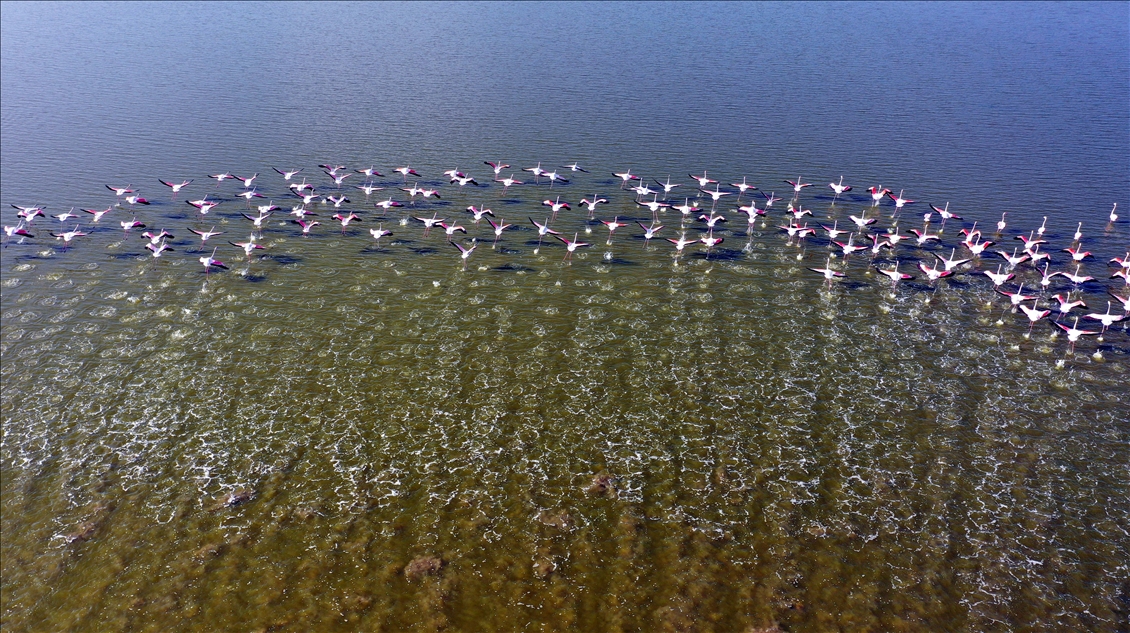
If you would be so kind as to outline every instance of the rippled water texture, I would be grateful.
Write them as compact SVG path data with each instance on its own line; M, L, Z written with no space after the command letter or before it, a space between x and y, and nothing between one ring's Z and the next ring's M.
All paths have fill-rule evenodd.
M1079 221L1093 257L1080 267L1097 280L1039 290L1039 271L1021 265L1016 280L1040 295L1072 291L1101 313L1111 291L1127 292L1106 261L1129 250L1130 9L1116 5L420 5L4 5L1 80L4 225L17 222L12 204L104 208L116 199L103 185L138 185L153 205L114 212L64 252L46 217L32 223L38 236L3 249L0 352L2 624L6 631L335 630L1014 631L1125 630L1130 606L1130 388L1126 322L1070 351L1065 335L1044 320L1031 331L982 274L1004 260L986 255L946 281L890 283L870 269L870 252L832 262L849 276L830 284L814 272L833 252L824 234L799 244L779 231L787 198L751 229L727 200L719 248L692 247L676 260L670 243L640 237L651 216L611 174L624 170L683 183L701 171L791 197L785 177L817 183L799 196L813 226L877 211L882 228L893 224L889 199L873 211L864 187L881 184L920 201L903 212L900 228L921 227L926 203L949 204L965 218L945 226L940 244L899 246L903 270L950 253L973 223L1009 250L1044 221L1054 269L1073 269L1065 252ZM237 184L207 180L208 172L255 173L267 199L296 204L272 167L297 168L327 194L335 191L317 163L390 169L410 162L444 197L385 212L371 204L388 196L408 202L395 173L370 197L348 190L361 223L342 232L325 205L309 238L280 211L269 221L252 262L231 245L251 230ZM456 167L489 183L488 159L523 167L581 162L569 185L458 188L439 174ZM592 244L572 256L533 229L557 194L574 205L553 226ZM456 217L478 243L465 268L444 234L407 217ZM177 235L158 260L116 225L132 216ZM515 224L492 249L493 231L462 210L474 203ZM596 193L609 199L596 217L632 222L612 235L575 202ZM223 202L205 219L183 203L207 192ZM205 273L198 261L215 243L230 269ZM834 203L826 183L841 175L857 189ZM156 179L196 178L176 200ZM664 210L662 238L679 235L679 212ZM187 227L225 231L203 248ZM379 223L395 232L376 245L367 230ZM687 222L688 238L704 236L703 222ZM1003 211L1010 228L991 234ZM1123 219L1106 222L1115 201Z

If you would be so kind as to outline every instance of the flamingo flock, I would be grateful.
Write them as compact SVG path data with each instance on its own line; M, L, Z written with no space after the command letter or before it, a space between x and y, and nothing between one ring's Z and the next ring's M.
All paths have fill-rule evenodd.
M443 172L443 178L454 190L444 193L409 165L392 168L393 180L375 181L385 176L373 165L358 169L330 163L319 165L326 180L324 189L302 176L303 168L271 169L281 177L278 196L290 198L290 223L270 219L285 208L270 198L268 204L251 204L275 186L258 180L259 172L243 178L226 171L206 176L217 184L198 198L175 202L180 193L191 191L194 178L154 179L172 193L168 202L143 197L138 186L105 185L114 197L105 208L82 208L90 223L85 231L75 209L51 216L59 228L48 232L66 252L106 226L105 216L115 213L125 234L162 222L154 211L139 220L135 207L184 203L196 209L197 227L185 227L201 241L197 252L205 252L208 239L222 234L206 216L222 205L243 197L247 207L229 215L249 221L247 240L230 242L250 265L255 251L264 249L263 233L299 230L302 237L318 236L317 211L331 205L342 237L349 237L351 224L379 221L366 248L385 249L380 240L394 236L381 219L409 231L414 222L423 228L420 238L427 239L433 227L442 228L465 271L481 237L491 240L491 249L515 255L518 251L499 249L508 230L518 229L487 207L488 189L509 197L512 187L564 188L539 202L547 209L540 222L532 216L534 202L506 200L528 206L526 215L537 234L535 255L555 240L564 251L562 261L568 264L580 249L594 246L582 238L582 230L567 232L558 223L574 210L566 190L582 182L588 193L573 203L582 208L583 236L602 224L608 230L605 245L612 248L615 231L638 224L644 248L655 249L653 242L670 242L675 266L694 244L701 246L700 257L709 259L726 239L746 237L746 252L760 229L768 229L773 204L781 199L743 178L727 187L704 171L687 184L636 175L631 170L606 172L616 180L598 177L575 162L551 169L541 163L516 170L503 161L483 161L493 172L482 182L457 167ZM815 243L820 264L806 267L821 277L830 292L836 283L877 272L890 280L890 291L920 274L930 295L953 279L985 280L992 293L1009 299L1004 311L1021 314L1028 324L1026 339L1042 319L1067 335L1070 354L1086 336L1102 340L1110 329L1130 316L1130 253L1101 263L1086 248L1082 222L1069 240L1052 247L1046 216L1040 226L1010 234L1005 211L989 235L944 204L929 203L920 221L902 217L907 207L918 202L881 185L867 187L871 202L846 215L844 229L838 223L809 225L818 196L806 201L803 194L814 185L799 177L782 181L794 192L779 225L785 247L802 261ZM446 196L472 198L466 210L474 221L465 228L451 208L399 218L369 218L370 208L381 214ZM46 216L46 206L16 204L16 223L4 226L4 245L37 243L32 223ZM853 189L841 176L827 185L832 195L826 214L831 220L845 204L858 203L847 196ZM141 234L153 259L175 250L169 243L175 237L164 227ZM1093 293L1101 285L1111 298L1104 311L1090 311L1081 294L1088 285ZM219 245L198 259L207 277L229 267L216 257ZM724 229L730 211L746 215L744 228ZM595 217L602 203L621 209L609 220ZM959 223L961 240L947 244L947 224ZM385 189L403 192L379 201L369 201L372 195ZM869 259L861 272L850 267L852 256ZM1116 203L1108 214L1108 232L1118 220ZM1107 265L1103 271L1086 274L1083 266ZM345 194L346 187L360 191L357 203ZM647 210L647 218L629 217L632 209ZM660 218L677 210L677 235L672 220ZM694 193L669 200L677 188ZM234 181L237 191L222 191L226 180ZM345 183L352 176L365 177L362 184ZM515 178L520 171L532 175L533 181ZM889 199L889 216L881 207ZM490 229L479 228L484 217Z

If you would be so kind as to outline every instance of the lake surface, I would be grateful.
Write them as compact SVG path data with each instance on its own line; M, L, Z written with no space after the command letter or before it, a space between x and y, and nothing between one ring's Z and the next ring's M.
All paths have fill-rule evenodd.
M5 226L19 222L11 205L114 210L64 249L58 220L39 217L1 252L0 622L7 631L525 630L718 631L1123 631L1130 616L1130 338L1124 321L1075 345L1046 318L1031 327L981 272L1009 264L989 252L933 283L914 266L965 252L959 230L977 228L1007 252L1043 225L1052 271L1076 272L1068 248L1080 222L1088 282L1040 284L1040 269L1023 263L1013 271L1042 308L1059 292L1087 301L1062 324L1130 293L1110 259L1130 251L1130 12L1127 3L1064 5L379 5L0 4L0 198ZM612 173L680 182L671 199L713 205L688 175L707 173L726 191L743 179L782 198L751 227L730 196L716 204L728 221L712 230L672 209L659 210L660 238L725 238L709 251L641 237L654 217ZM796 177L816 185L798 194L809 225L854 226L851 215L879 218L869 231L927 229L941 240L843 258L824 230L800 243L780 230ZM299 203L273 168L296 169L323 194L339 194L319 163L381 170L368 197L356 172L341 187L361 221L342 230L330 204L310 204L321 223L307 237L285 212ZM240 184L205 177L224 171L257 176L256 190L283 207L264 225L251 261L234 245L252 231ZM566 184L501 187L483 161L505 161L522 181L529 166L584 165ZM563 243L536 233L556 196L569 203L552 228L588 243L567 260ZM417 182L443 195L386 212L372 205ZM136 215L176 250L154 259L139 232L118 226ZM467 268L439 226L425 235L417 216L459 221ZM484 204L513 227L496 236L463 209ZM105 186L132 185L153 204L131 208ZM872 207L872 184L917 201L898 212L890 198ZM964 219L923 224L922 214L946 203ZM894 287L871 264L919 275ZM222 203L205 217L184 203L204 196ZM446 169L466 171L485 186L449 184ZM855 189L834 201L828 183L841 177ZM847 275L830 283L811 270L828 264ZM228 270L200 266L215 245ZM175 196L156 179L195 181ZM591 220L580 198L607 197ZM409 164L422 175L406 181L391 169ZM204 244L186 229L224 231ZM375 243L367 230L380 226L394 232ZM598 220L628 222L612 235Z

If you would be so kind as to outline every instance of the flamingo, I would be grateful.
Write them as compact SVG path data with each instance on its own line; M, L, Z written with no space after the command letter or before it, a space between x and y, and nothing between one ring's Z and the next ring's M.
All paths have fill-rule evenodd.
M198 259L204 267L206 276L210 273L210 268L214 266L220 268L227 269L227 266L222 262L214 258L216 252L216 248L214 248L213 253L208 256L203 256Z
M891 192L887 191L887 196L894 200L896 209L895 213L891 216L897 215L898 211L902 209L905 205L914 203L917 201L902 198L904 190L900 190L900 194L896 197Z
M1025 338L1029 338L1036 322L1050 314L1052 310L1044 309L1039 309L1038 310L1035 299L1031 308L1021 303L1018 306L1026 315L1030 322L1030 326L1028 331L1025 335Z
M308 236L314 226L320 225L320 222L316 221L307 222L301 219L297 219L292 221L301 226L302 232L304 238Z
M579 233L575 233L574 238L570 240L559 235L555 235L555 237L566 245L567 253L563 261L570 260L573 253L577 248L590 246L591 244L580 242L577 238Z
M582 168L578 163L574 162L573 164L563 165L562 168L566 168L573 172L589 173L587 169Z
M51 232L50 234L57 239L61 239L64 243L64 252L66 252L70 242L76 237L85 236L89 233L81 232L77 224L74 230L57 233Z
M407 165L405 166L396 168L392 170L402 174L404 178L404 182L406 183L407 177L409 175L413 175L417 177L422 177L416 170Z
M716 184L716 189L713 191L702 189L701 188L698 190L711 196L713 202L712 205L712 213L719 199L726 195L733 195L732 192L721 192L719 187Z
M374 203L374 206L380 208L384 209L386 211L391 208L404 206L402 203L392 200L391 196L386 200Z
M462 268L465 272L468 258L477 246L477 242L473 241L471 248L466 248L457 242L452 241L451 243L461 252Z
M881 185L878 187L869 187L868 190L873 198L873 202L872 206L878 206L883 197L891 193L889 189L882 188Z
M654 221L651 226L646 226L641 223L637 221L637 224L645 231L644 236L645 242L649 242L664 227L661 225L656 226Z
M494 231L495 236L494 241L492 244L492 250L496 247L499 240L504 230L514 225L504 223L504 219L500 218L500 222L496 224L492 220L488 218L488 222Z
M162 179L158 179L160 183L164 185L169 187L174 195L174 199L181 189L182 189L193 181L192 179L184 180L180 183L174 183L166 181Z
M1044 235L1046 228L1046 224L1047 216L1043 216L1043 220L1041 225L1036 231L1037 235L1041 237Z
M490 209L485 207L476 207L473 205L467 207L466 211L472 214L474 223L478 224L484 215L489 215L494 216L493 211Z
M998 235L1002 233L1007 226L1006 219L1007 212L1002 212L1002 216L1000 221L996 225Z
M265 249L262 245L256 243L255 240L254 235L251 235L246 242L233 242L229 241L229 244L243 249L245 253L245 257L250 264L251 258L252 252L256 249Z
M523 168L522 171L526 171L532 173L535 177L535 184L540 184L540 177L547 173L541 166L540 161L535 167L529 168Z
M713 247L723 242L725 238L719 237L714 237L711 228L706 236L700 237L700 241L707 246L707 260Z
M231 178L235 178L232 173L225 172L220 173L208 175L208 177L217 180L217 187L226 179Z
M252 182L256 179L259 174L255 173L253 176L246 178L233 175L232 177L243 182L243 187L246 189L250 189L252 186Z
M952 248L951 251L951 258L947 259L935 253L934 255L939 261L943 263L946 271L952 271L957 267L972 260L970 258L960 259L955 258L956 248Z
M1060 294L1053 295L1052 299L1059 303L1059 305L1056 310L1060 314L1059 318L1069 314L1074 308L1079 307L1087 308L1087 306L1083 300L1070 301L1070 293L1065 297L1064 295Z
M551 219L555 220L559 210L564 209L571 210L571 208L567 202L560 202L560 196L557 196L556 200L552 201L547 199L542 202L542 205L550 207L552 211Z
M24 222L22 221L15 226L3 226L5 237L4 246L6 246L13 236L20 236L21 238L34 238L34 235L32 234L24 228Z
M383 190L384 187L377 186L371 183L367 183L363 185L356 185L355 187L360 190L364 192L367 197L373 193L373 192Z
M559 181L564 184L568 184L569 180L559 175L558 175L556 171L546 172L543 173L550 181L552 187L554 183Z
M998 265L998 269L995 273L991 271L980 271L992 281L995 287L998 287L1002 285L1006 282L1014 278L1016 274L1010 273L1000 273L1001 265Z
M144 228L147 226L145 224L137 221L135 216L132 220L128 221L121 221L119 224L127 234L129 230L135 228Z
M663 188L666 200L669 193L675 188L682 185L677 183L670 183L670 176L669 174L665 182L661 182L656 179L652 179Z
M361 222L362 220L354 213L351 212L347 214L338 213L331 216L331 218L337 220L341 223L342 231L342 235L345 235L346 229L350 222L354 221Z
M658 211L669 207L669 204L657 201L656 196L653 196L653 201L643 202L636 201L637 205L646 207L652 212L653 221L657 220L658 216Z
M175 236L169 233L165 230L161 230L159 233L155 233L148 231L142 233L142 236L148 238L151 244L155 244L166 238L171 239L175 239Z
M618 228L627 226L627 223L618 223L618 216L615 216L613 221L609 221L601 220L601 223L607 227L609 232L606 244L611 246L612 242L612 238L614 231Z
M736 187L739 191L737 200L740 201L743 194L748 190L757 190L757 187L747 183L747 178L743 176L742 183L731 183L731 187L732 186Z
M214 231L214 226L207 231L200 231L195 229L189 228L188 230L193 233L197 235L201 238L202 245L207 242L208 239L214 236L222 234L222 232Z
M487 161L483 162L488 165L493 169L496 180L501 171L512 166L501 162L502 161L495 162Z
M1043 270L1041 273L1041 279L1040 283L1043 288L1047 288L1050 287L1051 281L1054 277L1064 274L1061 272L1055 272L1049 273L1050 263L1046 262Z
M370 234L372 235L377 244L379 249L379 240L383 237L392 235L391 231L383 229L383 222L375 229L369 229Z
M929 204L930 208L939 214L943 219L940 231L944 229L945 224L948 219L962 220L963 218L956 214L949 212L948 209L949 202L947 202L944 208L940 208L932 204Z
M552 230L549 226L549 218L545 219L544 224L539 223L531 218L528 219L537 227L539 237L538 241L538 245L534 252L537 253L540 249L544 236L548 234L551 235L559 235L559 232Z
M1092 256L1091 252L1083 250L1081 245L1075 249L1070 247L1062 249L1062 252L1068 252L1074 261L1079 262L1083 261L1087 257Z
M631 174L630 168L627 172L621 173L613 173L614 176L620 177L623 181L620 188L623 189L626 184L633 180L640 180L639 176Z
M796 181L787 180L783 181L793 186L794 194L793 200L795 201L798 197L803 188L813 186L811 183L803 183L799 175Z
M1108 290L1108 294L1109 294L1116 299L1122 303L1124 311L1126 314L1130 315L1130 295L1123 297L1115 293L1111 290Z
M1079 275L1081 264L1077 264L1077 267L1075 273L1060 272L1059 274L1072 282L1076 287L1087 281L1095 280L1093 276Z
M503 184L504 187L503 192L505 193L508 188L513 185L519 185L523 184L522 181L517 180L513 178L513 173L511 176L503 179L495 179L495 182L499 182Z
M878 267L878 265L874 265L875 269L889 278L892 282L892 289L900 280L910 280L915 278L913 275L902 273L898 270L900 262L896 260L894 268L890 269L883 269Z
M602 203L608 203L608 200L597 196L594 194L591 200L587 199L581 199L580 204L587 206L589 214L589 218L592 219L597 206Z
M292 177L301 172L302 170L301 168L292 170L281 170L277 168L271 168L278 173L283 176L285 181L291 181Z
M173 251L175 250L165 242L160 242L159 244L155 243L150 243L146 244L145 248L151 251L153 258L160 258L165 251Z
M64 223L71 218L77 218L81 216L73 212L76 207L72 207L69 211L51 216L59 221L59 222Z
M697 181L700 189L705 187L709 184L717 184L719 181L711 179L707 176L707 172L705 170L702 176L687 175Z
M438 225L445 229L444 230L449 242L451 242L453 236L456 231L460 231L466 234L466 228L455 224L449 224L442 222Z
M838 221L835 221L833 227L828 227L825 225L821 224L821 226L828 234L829 240L835 240L841 235L851 233L851 231L838 229Z
M1030 257L1027 253L1017 256L1015 247L1011 255L1007 252L999 249L994 251L1000 255L1009 262L1010 268L1018 265L1030 259Z
M830 255L824 268L818 268L810 267L809 270L819 273L827 280L829 290L830 290L832 281L837 278L842 278L846 277L846 273L831 268L831 257Z
M355 170L356 173L365 175L368 180L374 177L383 177L384 175L379 172L373 165L368 168Z
M103 216L111 211L113 207L109 207L103 210L85 209L81 210L92 215L93 215L92 222L95 223L99 222Z
M1061 323L1055 321L1055 325L1066 332L1067 332L1070 345L1070 353L1074 355L1074 348L1076 343L1082 336L1089 335L1096 335L1100 333L1097 331L1077 329L1079 317L1076 317L1071 329Z
M136 190L132 189L132 185L128 185L124 187L115 187L110 185L106 185L106 188L115 192L116 197L121 197L127 194L131 194L136 192Z
M686 235L684 231L677 240L670 238L665 238L669 242L675 245L676 251L676 260L686 246L697 242L697 240L690 240L686 239Z
M1102 341L1106 330L1112 325L1125 319L1125 315L1114 315L1110 314L1112 303L1108 300L1108 310L1104 313L1091 313L1083 316L1089 319L1100 321L1103 325L1101 332L1099 334L1099 341Z
M413 216L416 220L420 221L424 224L425 228L423 235L423 237L427 237L432 227L445 222L445 219L438 218L438 214L434 213L432 218L417 217Z
M1116 213L1117 203L1114 203L1112 209L1109 214L1109 222L1112 224L1117 221L1119 216Z
M301 183L290 183L287 187L297 194L299 194L306 189L313 191L313 185L307 182L305 176Z
M838 199L839 195L851 191L852 187L849 185L843 185L843 176L841 175L838 183L829 183L830 187L834 192L833 206Z

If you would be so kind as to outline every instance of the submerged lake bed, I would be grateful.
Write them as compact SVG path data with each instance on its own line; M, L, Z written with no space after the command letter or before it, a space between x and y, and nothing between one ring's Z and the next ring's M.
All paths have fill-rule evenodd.
M30 6L3 4L2 142L4 225L20 221L11 205L77 206L78 220L33 219L33 237L9 240L0 265L2 626L7 630L639 630L716 631L1121 630L1130 612L1130 429L1126 321L1070 345L1064 325L1128 292L1112 260L1130 249L1127 5L801 6L532 5ZM1001 257L1040 229L1052 269L1095 277L1077 283ZM846 254L824 226L908 237L890 250ZM998 289L1029 294L1051 310L1055 292L1088 306L1030 323ZM320 225L307 232L287 213L302 202L287 185L307 178L321 194L350 200L306 204ZM916 267L968 256L961 228L997 245L936 282ZM789 204L818 232L800 241L786 233ZM641 199L617 175L627 169L658 192ZM147 250L144 230L172 232L160 257ZM137 188L150 204L128 204L106 186ZM999 289L983 274L1001 265L1018 275ZM689 215L637 203L663 200L700 207ZM89 234L64 244L49 235L77 223ZM570 179L551 185L525 170L537 164ZM963 217L924 222L929 202ZM536 221L586 245L571 251ZM918 277L893 284L880 273L896 267ZM206 215L185 204L203 197L220 204ZM256 205L282 206L255 229ZM446 178L448 168L476 177L480 187ZM130 37L114 26L129 13L139 26ZM1094 254L1078 262L1060 249L1080 245ZM734 207L749 203L767 212L749 220ZM209 180L227 169L255 183ZM438 217L466 232L423 228ZM359 224L340 225L332 213L356 213ZM438 200L405 192L417 186L440 192ZM112 209L96 224L81 209ZM148 226L126 231L117 223L135 217ZM192 182L175 193L157 180ZM832 194L840 173L853 191ZM592 214L579 200L606 197ZM467 206L494 211L476 223ZM939 238L916 244L910 228ZM227 241L264 245L248 254ZM665 240L697 240L683 252ZM877 202L866 187L893 190ZM484 161L512 163L497 175ZM223 232L203 241L187 230ZM228 269L200 265L211 254Z

